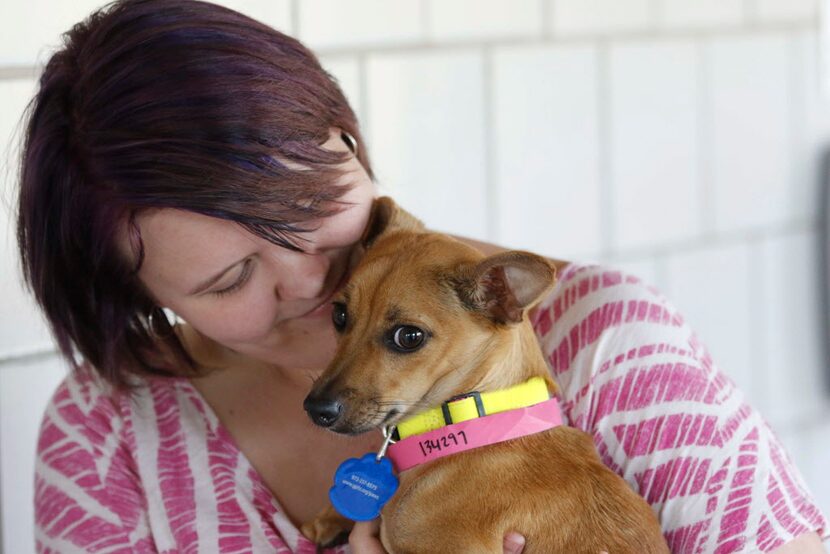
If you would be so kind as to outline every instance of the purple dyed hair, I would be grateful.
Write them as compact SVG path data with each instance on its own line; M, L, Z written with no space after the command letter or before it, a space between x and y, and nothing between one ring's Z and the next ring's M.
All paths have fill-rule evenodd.
M199 373L164 313L140 284L136 275L143 253L134 215L147 208L177 208L234 221L267 240L293 250L301 250L306 223L342 210L339 200L349 187L335 184L342 175L335 166L347 160L349 154L321 149L332 127L341 128L363 144L354 113L334 79L322 69L314 54L294 39L232 10L196 0L122 0L106 5L64 34L64 46L51 57L41 76L39 90L27 108L21 160L17 235L24 277L47 318L59 348L75 370L86 362L115 387L129 389L132 374L168 376ZM126 228L135 258L127 259L117 245ZM369 175L373 176L365 146L356 154Z

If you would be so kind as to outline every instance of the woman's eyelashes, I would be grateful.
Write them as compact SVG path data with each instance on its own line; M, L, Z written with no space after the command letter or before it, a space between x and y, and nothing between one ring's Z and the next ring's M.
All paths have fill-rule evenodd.
M242 270L236 280L230 285L222 289L211 291L211 294L222 296L232 293L242 288L249 279L253 269L252 259L248 258L243 263Z

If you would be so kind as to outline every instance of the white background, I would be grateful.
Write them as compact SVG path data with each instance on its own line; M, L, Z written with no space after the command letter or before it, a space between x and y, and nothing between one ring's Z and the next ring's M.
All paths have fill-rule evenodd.
M821 326L818 244L819 157L830 135L828 101L819 88L819 16L815 0L275 0L227 0L223 2L307 42L338 79L359 114L382 189L436 228L566 259L603 261L630 269L667 292L707 342L716 362L745 390L789 448L826 513L830 510L830 403L825 385L827 333ZM20 287L13 237L13 210L19 116L35 89L36 77L65 30L100 4L90 0L5 0L0 3L0 144L2 151L0 234L0 531L4 553L32 552L32 469L35 438L41 410L64 371L37 312Z

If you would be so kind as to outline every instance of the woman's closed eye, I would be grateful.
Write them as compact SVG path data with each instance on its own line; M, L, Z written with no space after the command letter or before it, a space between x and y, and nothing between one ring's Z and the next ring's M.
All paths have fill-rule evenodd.
M248 257L243 264L242 269L235 281L230 285L220 289L210 291L210 293L219 296L230 294L242 288L242 287L249 279L253 270L253 260Z

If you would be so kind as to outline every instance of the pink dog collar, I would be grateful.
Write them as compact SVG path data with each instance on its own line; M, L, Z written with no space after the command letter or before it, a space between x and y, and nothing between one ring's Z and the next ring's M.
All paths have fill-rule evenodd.
M387 455L392 461L398 473L429 461L479 447L497 443L547 430L562 424L561 411L556 397L531 406L498 413L453 424L421 434L409 437L389 446Z

